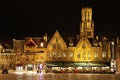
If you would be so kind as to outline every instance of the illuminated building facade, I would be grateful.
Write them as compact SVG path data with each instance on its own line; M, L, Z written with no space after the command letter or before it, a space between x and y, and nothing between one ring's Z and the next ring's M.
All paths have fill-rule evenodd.
M117 36L116 43L116 47L115 48L116 52L116 56L114 57L116 57L116 61L115 61L117 69L117 72L120 72L120 41L118 37Z
M34 38L25 38L25 40L15 40L14 38L13 42L13 46L14 44L13 48L16 54L16 69L19 70L24 70L28 71L30 70L34 71L38 70L42 65L42 67L45 66L46 56L46 47L45 43L46 41L39 37L40 38L36 37Z
M62 72L71 72L75 71L80 72L109 72L114 71L112 67L111 69L111 58L112 53L111 48L111 41L110 41L105 37L104 37L100 39L99 38L98 36L94 37L94 23L92 19L92 8L85 7L87 8L82 8L81 13L82 13L81 15L82 17L80 27L80 38L78 35L77 40L76 40L72 38L69 38L68 44L65 43L67 43L64 38L63 39L58 31L55 32L55 33L47 46L46 61L46 65L49 69L52 68L53 72L58 72L62 70L64 71Z
M8 68L14 70L15 68L15 54L13 50L14 49L7 49L1 48L0 57L0 70L4 68ZM1 44L1 46L2 46L2 45Z
M81 17L80 30L80 34L75 37L67 37L61 36L58 30L54 33L52 37L50 37L46 34L42 37L27 37L23 40L17 40L13 39L13 50L15 53L15 64L16 70L24 70L28 71L30 70L34 71L39 70L44 70L47 72L112 72L116 71L115 57L115 53L114 42L111 42L108 38L104 37L100 38L99 36L95 36L94 33L94 22L92 19L92 8L90 7L83 7L81 11Z

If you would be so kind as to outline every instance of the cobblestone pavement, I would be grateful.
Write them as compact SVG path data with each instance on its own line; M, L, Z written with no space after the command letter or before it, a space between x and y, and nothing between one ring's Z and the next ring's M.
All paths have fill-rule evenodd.
M120 80L120 73L112 74L90 74L76 73L34 73L30 72L32 73L16 73L2 74L0 72L0 80Z

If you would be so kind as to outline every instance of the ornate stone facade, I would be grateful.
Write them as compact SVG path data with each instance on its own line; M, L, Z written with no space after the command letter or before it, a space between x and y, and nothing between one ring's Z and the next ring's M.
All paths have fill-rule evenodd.
M44 69L49 69L49 71L59 71L68 70L68 68L73 71L77 70L81 72L112 72L110 71L114 72L115 70L113 63L115 60L115 58L113 58L114 53L114 49L111 45L111 41L108 38L104 37L95 36L94 33L94 22L92 19L92 8L90 7L83 7L81 11L81 17L82 17L80 25L80 34L75 37L71 36L69 37L61 36L58 30L54 33L52 37L51 37L46 34L42 37L30 37L26 38L23 40L17 40L13 39L13 49L16 55L15 60L16 67L21 67L21 70L33 70ZM118 71L120 71L119 68ZM117 46L117 48L116 51L118 48ZM42 69L41 67L42 64Z

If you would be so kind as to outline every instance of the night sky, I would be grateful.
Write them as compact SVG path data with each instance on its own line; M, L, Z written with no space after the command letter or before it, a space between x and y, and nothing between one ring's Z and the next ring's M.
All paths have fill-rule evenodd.
M57 29L59 29L58 30L62 36L67 35L76 34L74 35L79 34L79 25L81 21L81 11L82 7L90 6L93 10L93 20L95 24L95 35L116 35L120 36L120 28L119 30L120 24L119 20L120 16L119 8L119 4L118 0L17 0L15 1L11 0L5 1L7 0L3 0L0 4L1 9L0 18L0 39L7 38L6 40L8 40L8 38L15 38L31 36L40 36L45 34L46 33L53 35Z

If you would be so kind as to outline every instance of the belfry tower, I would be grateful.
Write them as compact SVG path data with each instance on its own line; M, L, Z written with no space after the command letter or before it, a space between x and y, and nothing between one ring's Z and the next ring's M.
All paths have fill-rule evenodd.
M94 23L92 19L92 8L88 7L84 7L86 8L82 8L81 13L81 15L82 19L81 17L80 30L80 37L82 38L83 37L90 38L94 38Z

